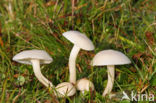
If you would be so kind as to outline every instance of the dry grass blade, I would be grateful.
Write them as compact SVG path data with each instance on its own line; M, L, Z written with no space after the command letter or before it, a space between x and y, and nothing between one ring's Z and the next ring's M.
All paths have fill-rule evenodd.
M52 101L50 102L55 103L59 103L58 99L57 98L55 94L54 96L54 91L56 90L52 90L50 87L48 90L48 92L50 95L52 99Z
M20 96L22 96L26 91L25 89L21 94L21 90L20 90L17 96L14 97L12 103L16 103L16 102Z
M72 0L72 29L74 25L74 19L73 21L74 17L74 13L75 7L74 9L75 5L75 0Z

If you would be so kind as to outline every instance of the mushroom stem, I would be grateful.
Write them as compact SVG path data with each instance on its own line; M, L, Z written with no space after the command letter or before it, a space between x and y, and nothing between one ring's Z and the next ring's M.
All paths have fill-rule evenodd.
M40 67L40 61L36 59L35 59L31 60L31 61L35 75L41 83L45 85L47 87L54 87L54 86L49 80L45 78L41 72Z
M112 90L114 82L114 78L115 74L114 65L108 65L107 68L108 76L108 80L107 85L103 93L103 96L105 96L105 95L110 93Z
M75 65L76 61L76 58L78 54L78 53L80 50L80 48L78 46L74 45L70 54L69 61L69 71L70 75L69 80L70 82L75 84L76 82L76 63Z

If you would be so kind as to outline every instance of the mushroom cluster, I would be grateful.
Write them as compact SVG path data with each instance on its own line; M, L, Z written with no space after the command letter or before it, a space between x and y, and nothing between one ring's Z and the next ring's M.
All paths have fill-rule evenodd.
M62 34L67 39L74 44L69 57L69 74L70 72L69 78L69 82L65 82L61 83L56 86L54 86L52 82L47 79L41 72L40 68L40 64L48 64L52 62L53 60L47 52L43 50L26 50L21 52L17 54L13 57L13 60L20 63L32 65L34 73L38 80L45 86L50 88L54 90L54 94L58 97L72 96L76 93L76 89L82 92L83 93L86 91L94 91L95 88L93 83L88 79L87 78L83 78L79 80L76 79L76 59L78 54L80 50L81 49L85 50L90 51L94 50L94 46L91 40L84 34L77 31L68 31ZM127 64L131 63L127 56L120 52L115 50L105 50L101 51L96 54L91 62L91 65L94 66L107 66L108 79L108 83L103 93L104 98L107 94L110 94L113 88L115 73L115 65L120 65Z

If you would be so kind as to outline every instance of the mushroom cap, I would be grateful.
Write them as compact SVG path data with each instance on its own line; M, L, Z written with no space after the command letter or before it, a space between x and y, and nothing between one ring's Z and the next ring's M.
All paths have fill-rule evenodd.
M61 83L56 86L57 96L60 97L69 96L73 96L76 92L76 88L69 82L65 82Z
M94 50L94 46L92 42L86 35L81 33L78 31L66 31L68 32L64 32L63 35L64 37L70 41L75 45L85 50L92 51L90 50Z
M94 84L89 80L85 78L81 78L83 79L78 80L76 84L76 88L81 91L89 91L91 87L92 92L93 90L94 92Z
M131 62L127 56L120 52L115 50L104 50L99 52L94 56L94 57L91 63L91 65L96 66L113 65L117 65L130 64Z
M40 64L48 64L52 62L53 60L47 52L43 50L26 50L24 51L23 51L15 55L13 58L14 61L25 64L31 64L31 60L33 59L37 59L40 60Z

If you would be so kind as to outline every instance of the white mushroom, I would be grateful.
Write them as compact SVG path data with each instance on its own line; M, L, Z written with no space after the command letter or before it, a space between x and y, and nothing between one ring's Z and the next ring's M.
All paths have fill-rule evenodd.
M112 90L114 82L115 70L114 65L117 65L130 64L131 62L127 56L126 56L122 53L118 51L112 50L105 50L98 52L93 59L91 63L91 65L96 66L103 66L107 65L108 78L108 82L106 87L103 93L103 96L105 96L105 95L110 93Z
M82 92L83 94L84 92L85 91L91 91L89 90L94 91L94 84L92 82L85 78L81 78L83 79L78 80L76 84L76 88Z
M68 31L64 33L63 32L63 36L73 43L74 45L72 50L70 54L69 61L69 70L70 74L69 81L74 84L76 83L76 68L75 64L76 62L76 58L80 49L88 50L89 51L94 50L94 46L92 42L86 35L81 33L77 31Z
M70 83L68 82L64 82L62 83L61 83L56 86L57 94L55 94L59 97L69 96L73 96L76 92L76 91L75 87Z
M41 72L40 68L40 64L48 64L52 62L53 60L48 53L42 50L26 50L24 51L23 51L15 55L13 58L14 61L25 64L29 64L33 66L33 68L35 75L40 82L47 87L50 87L55 89L53 84L46 78L45 78ZM59 89L58 91L56 87L56 90L57 92L65 96L65 95L70 96L74 95L76 91L75 87L70 83L65 83L67 82L63 83L59 84L59 85L63 84L64 86L62 88L63 91L68 91L65 93L70 93L68 94L62 94L66 92L63 92ZM74 88L71 88L72 87ZM59 95L58 96L59 98Z

